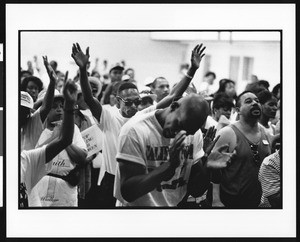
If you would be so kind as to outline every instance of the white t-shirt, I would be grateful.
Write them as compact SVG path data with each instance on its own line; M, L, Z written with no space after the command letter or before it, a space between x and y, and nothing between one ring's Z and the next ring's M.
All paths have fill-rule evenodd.
M29 150L34 149L39 138L44 128L41 120L40 113L40 109L38 109L38 110L34 112L25 125L21 129L21 151L24 150Z
M33 189L36 185L49 171L48 169L47 171L46 160L45 152L46 148L46 145L43 146L36 149L28 150L29 151L23 150L21 153L21 183L25 183L28 196L28 205L31 206L41 206L40 198L39 197L36 193L34 189Z
M205 129L208 129L213 126L215 128L216 128L218 124L219 123L210 116L207 116L206 122L205 125Z
M143 165L146 173L158 167L162 164L168 161L169 155L169 149L172 139L163 138L162 131L163 131L155 116L155 111L148 114L141 115L133 120L131 120L124 125L121 130L118 142L118 152L116 158L125 160ZM187 189L187 185L189 178L192 165L200 158L204 155L202 140L202 133L200 129L194 136L188 136L185 141L186 145L181 154L181 162L179 166L176 170L174 176L168 181L161 182L160 186L154 190L130 203L126 202L122 197L120 190L120 175L119 164L117 164L117 170L115 179L114 194L118 201L116 206L175 206L182 200L186 193Z
M102 150L103 157L103 161L101 165L99 174L98 185L100 185L103 177L105 173L105 171L111 174L115 175L116 171L116 164L117 144L119 133L122 127L130 118L123 117L119 111L113 111L113 107L108 107L105 105L102 106L102 111L100 119L99 126L102 131L104 135L103 140L103 152ZM153 105L141 111L136 113L131 119L140 114L150 112L157 107Z
M71 186L65 181L63 179L50 176L44 176L33 189L37 192L41 202L41 206L77 206L77 186ZM70 159L65 149L55 157L49 162L46 165L48 173L51 173L63 176L67 175L76 166ZM73 144L86 151L86 145L76 124L74 127ZM46 142L52 135L57 135L60 133L55 129L59 129L58 125L53 131L46 129L43 131L37 144L38 146ZM34 204L35 207L40 205Z

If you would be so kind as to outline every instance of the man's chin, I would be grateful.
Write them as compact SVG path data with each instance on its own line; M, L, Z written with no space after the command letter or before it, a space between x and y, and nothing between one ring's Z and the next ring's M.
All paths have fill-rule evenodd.
M127 113L127 117L130 118L134 116L137 112L139 110L134 110L136 111L128 111Z

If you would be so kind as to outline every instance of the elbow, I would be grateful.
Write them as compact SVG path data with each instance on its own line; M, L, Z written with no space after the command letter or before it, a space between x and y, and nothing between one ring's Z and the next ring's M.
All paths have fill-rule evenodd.
M60 142L62 147L63 147L63 149L67 148L70 144L71 145L73 138L74 137L69 137L71 138L61 138Z
M133 192L131 191L135 189L130 189L127 187L123 185L121 185L121 194L124 200L125 200L130 203L130 202L134 202L138 197L134 196Z

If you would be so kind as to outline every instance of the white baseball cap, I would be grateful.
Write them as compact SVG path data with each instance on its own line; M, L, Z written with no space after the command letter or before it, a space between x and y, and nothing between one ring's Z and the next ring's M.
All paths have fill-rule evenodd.
M26 91L21 91L21 106L26 107L32 109L33 109L34 103L34 102L32 98L29 93L25 92Z

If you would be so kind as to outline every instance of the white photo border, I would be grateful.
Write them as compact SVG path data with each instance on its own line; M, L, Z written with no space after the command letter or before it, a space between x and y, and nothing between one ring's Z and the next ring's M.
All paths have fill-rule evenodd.
M7 89L6 102L7 106L6 110L7 146L6 159L7 237L183 237L296 237L296 175L295 102L296 79L295 81L295 4L136 4L6 4L6 85ZM283 209L279 210L167 210L157 209L142 210L138 209L132 210L52 210L18 210L18 203L18 137L18 73L19 53L18 38L19 30L48 30L118 30L127 29L142 30L179 29L200 30L261 30L282 30L283 42L282 50L283 96L282 108L283 130L288 130L283 134Z

